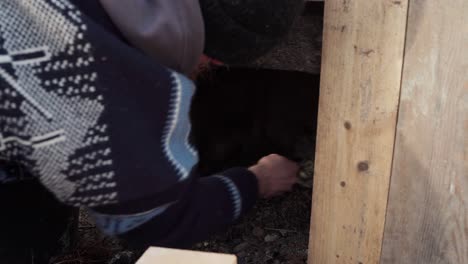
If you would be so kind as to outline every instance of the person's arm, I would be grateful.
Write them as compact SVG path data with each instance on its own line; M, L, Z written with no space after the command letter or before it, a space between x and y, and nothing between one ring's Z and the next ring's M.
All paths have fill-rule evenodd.
M175 247L187 247L206 238L210 235L225 229L251 208L258 197L267 198L278 195L290 190L295 182L298 169L297 164L278 155L270 155L263 158L255 165L248 169L242 168L233 168L217 175L195 179L178 200L165 206L145 211L140 207L151 203L151 201L137 201L127 204L121 204L98 209L92 213L99 227L107 233L113 235L119 235L135 245L144 246L155 245Z
M206 238L215 233L225 229L242 215L250 210L256 201L258 193L257 181L254 174L243 168L234 168L216 175L194 179L184 188L172 191L180 193L171 201L160 205L161 192L145 199L91 209L91 214L97 224L107 235L118 235L125 239L135 246L148 246L187 247Z

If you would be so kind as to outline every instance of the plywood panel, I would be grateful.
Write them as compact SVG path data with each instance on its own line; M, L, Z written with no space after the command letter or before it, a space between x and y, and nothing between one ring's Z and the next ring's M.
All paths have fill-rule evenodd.
M400 109L391 186L381 263L419 263L428 264L439 263L468 264L468 50L468 0L437 1L421 0L411 0L410 4Z
M193 251L174 249L165 248L157 247L150 247L136 263L137 264L236 264L237 260L236 256L232 255Z
M393 151L403 58L404 39L407 15L407 1L327 0L325 4L324 31L321 84L318 125L316 167L312 207L309 263L319 264L336 263L379 263Z

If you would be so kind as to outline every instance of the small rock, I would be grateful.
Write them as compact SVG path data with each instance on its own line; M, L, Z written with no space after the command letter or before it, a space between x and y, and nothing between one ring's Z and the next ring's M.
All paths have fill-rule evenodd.
M240 252L235 255L239 258L242 258L246 256L248 254L245 252Z
M209 245L209 242L204 242L203 244L205 247Z
M267 242L272 242L276 241L279 237L277 234L267 234L269 235L265 236L264 241Z
M226 248L222 247L221 247L219 248L218 249L219 253L228 253L229 252Z
M259 237L263 237L264 233L264 230L262 228L256 227L255 227L252 232L254 236Z
M248 247L250 245L246 242L242 243L234 247L233 251L234 253L238 253L242 251Z
M308 189L312 189L313 187L313 179L306 179L299 177L297 183L299 185L303 187Z
M123 251L114 255L110 261L107 263L112 264L129 264L134 262L135 260L134 253L129 251Z
M301 179L305 179L309 178L309 176L305 171L301 171L299 172L299 176Z

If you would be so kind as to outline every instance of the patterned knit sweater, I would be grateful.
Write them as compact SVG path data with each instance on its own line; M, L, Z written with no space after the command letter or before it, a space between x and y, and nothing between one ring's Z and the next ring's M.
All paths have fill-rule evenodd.
M257 196L257 184L255 176L244 168L234 168L216 175L200 178L196 170L197 154L188 141L190 126L188 116L192 95L195 88L192 82L180 74L165 67L128 44L115 28L97 1L39 0L1 0L0 5L0 161L20 164L35 176L63 203L90 208L98 226L108 235L118 235L142 245L155 245L185 247L227 227L253 206ZM14 181L17 175L2 175L0 182Z

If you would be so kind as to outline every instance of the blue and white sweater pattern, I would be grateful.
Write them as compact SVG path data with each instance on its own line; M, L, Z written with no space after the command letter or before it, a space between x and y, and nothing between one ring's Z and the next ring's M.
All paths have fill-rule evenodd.
M97 223L106 233L113 235L122 234L151 244L179 245L195 241L230 224L251 207L256 199L257 187L255 176L246 169L234 168L215 176L199 178L193 168L198 160L197 154L188 141L190 130L189 114L191 100L195 87L189 79L164 67L124 42L121 35L110 26L111 21L101 22L106 15L95 1L63 0L0 0L0 160L21 164L61 201L70 205L91 207ZM9 176L1 174L0 180L6 181Z

